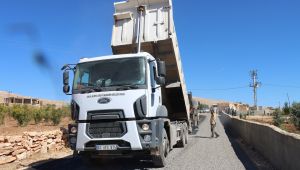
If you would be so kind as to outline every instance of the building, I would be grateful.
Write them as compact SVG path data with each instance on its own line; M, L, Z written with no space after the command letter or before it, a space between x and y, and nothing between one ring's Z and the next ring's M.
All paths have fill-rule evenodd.
M27 105L39 107L43 106L52 105L56 107L56 108L60 108L67 105L67 103L63 101L58 101L52 100L42 99L26 96L24 96L20 95L5 91L0 91L0 104L4 104L9 106L11 105L18 104L23 105Z

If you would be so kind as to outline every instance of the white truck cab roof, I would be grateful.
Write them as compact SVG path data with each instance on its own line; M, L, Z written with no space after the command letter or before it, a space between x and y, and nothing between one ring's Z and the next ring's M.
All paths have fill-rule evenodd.
M78 63L81 63L90 62L103 60L114 59L122 58L139 57L146 57L148 59L155 60L155 58L153 56L146 52L142 52L138 53L134 53L126 54L113 55L101 56L90 58L81 58Z

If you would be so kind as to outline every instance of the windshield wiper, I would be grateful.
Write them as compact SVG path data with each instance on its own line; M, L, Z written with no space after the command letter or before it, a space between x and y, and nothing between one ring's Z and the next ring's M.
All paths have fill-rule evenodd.
M114 84L112 86L111 84L111 88L113 86L119 87L115 90L125 90L134 89L138 89L139 88L138 84Z
M79 90L81 94L82 93L86 93L97 92L103 91L103 88L102 87L92 86L86 86L84 87Z
M102 87L97 86L92 88L95 92L99 92L104 90L104 88Z
M81 93L90 93L96 91L90 86L86 86L80 89L76 89Z

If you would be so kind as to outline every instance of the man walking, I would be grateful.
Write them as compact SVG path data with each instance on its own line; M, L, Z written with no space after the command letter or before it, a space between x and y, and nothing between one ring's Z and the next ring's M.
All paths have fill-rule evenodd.
M213 138L215 135L216 119L216 108L211 108L211 115L210 119L211 131L211 137Z

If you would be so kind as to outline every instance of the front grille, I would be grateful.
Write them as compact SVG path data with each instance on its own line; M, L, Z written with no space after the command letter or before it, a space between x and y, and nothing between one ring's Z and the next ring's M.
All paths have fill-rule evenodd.
M126 127L126 123L118 121L118 119L123 118L124 118L124 115L122 111L118 111L112 110L114 111L109 111L105 110L107 111L94 111L88 112L88 117L89 123L87 123L87 128L86 126L87 131L87 135L91 137L92 138L113 138L122 137L127 131Z
M104 123L91 123L87 125L88 131L88 135L94 138L109 138L118 137L122 137L126 129L125 126L125 122L108 122Z

